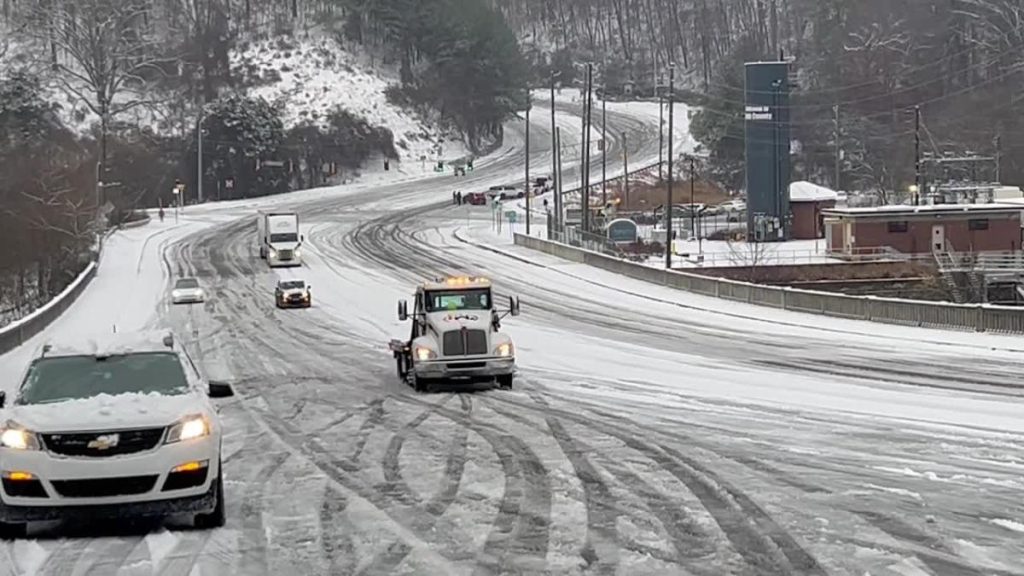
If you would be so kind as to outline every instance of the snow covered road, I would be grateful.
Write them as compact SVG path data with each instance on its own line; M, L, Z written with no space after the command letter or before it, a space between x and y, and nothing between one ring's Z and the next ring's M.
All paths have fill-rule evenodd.
M37 539L0 547L0 573L31 574L344 574L901 575L966 576L1022 574L1024 515L1020 363L1024 345L1017 339L842 322L733 304L651 286L516 248L491 234L489 209L449 206L451 181L383 186L371 192L303 202L307 265L299 270L271 271L254 255L253 218L248 215L172 233L159 245L167 271L157 278L193 273L215 292L203 309L168 309L150 286L136 295L139 326L168 324L194 339L192 346L209 377L233 382L239 397L223 405L229 527L209 533L93 527L76 534L42 532ZM386 342L407 333L394 308L422 279L460 272L491 276L500 293L521 295L524 315L504 322L517 343L522 374L513 392L416 394L398 381ZM313 286L313 309L277 311L271 293L278 276L302 276ZM522 173L511 154L459 184L466 190ZM547 136L538 124L533 148L542 163ZM613 119L619 132L639 122L623 113ZM651 158L652 146L646 141L630 155Z

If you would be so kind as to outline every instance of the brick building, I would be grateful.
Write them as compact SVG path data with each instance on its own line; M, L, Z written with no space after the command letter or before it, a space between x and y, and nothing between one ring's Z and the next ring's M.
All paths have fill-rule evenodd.
M948 250L958 252L1021 251L1022 233L1022 206L995 204L982 204L964 205L951 204L920 206L888 206L872 208L836 208L823 211L826 236L830 252L838 255L853 256L871 253L883 248L890 248L905 254L924 253Z
M835 191L804 181L792 183L789 188L790 198L790 207L792 215L792 223L791 234L793 239L804 240L824 238L825 232L823 212L836 206L838 195Z

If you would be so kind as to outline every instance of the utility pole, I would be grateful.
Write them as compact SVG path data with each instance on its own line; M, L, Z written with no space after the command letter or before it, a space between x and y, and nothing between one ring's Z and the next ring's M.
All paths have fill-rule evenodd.
M673 152L674 106L674 80L675 64L671 63L669 69L668 104L669 108L668 131L669 136L668 143L668 177L667 198L665 206L666 232L666 249L665 253L666 265L666 270L670 270L672 266L672 249L673 245L672 230L672 196L674 175L673 174Z
M607 100L606 87L602 91L602 205L606 207L608 202L607 195L607 156L609 144L607 136L607 123L606 104Z
M702 219L703 214L697 214L695 208L695 185L696 175L695 158L691 155L689 159L690 177L691 212L691 213L698 218L698 228L701 228L696 232L698 241L698 250L700 255L703 255L702 245L703 233L703 224Z
M197 203L201 204L203 200L203 143L202 126L204 119L202 107L200 111L197 124Z
M997 183L1002 183L1001 176L1001 158L1002 154L1001 141L1001 134L998 132L994 139L995 155L995 178Z
M623 156L624 170L623 174L624 190L624 209L629 211L629 182L628 159L627 134L623 131L622 136Z
M921 156L920 147L921 141L920 137L921 119L921 113L920 106L915 106L915 190L913 204L916 206L920 204L920 196L922 192Z
M530 237L531 229L531 200L532 192L530 184L530 112L532 105L531 97L529 91L527 93L527 106L525 116L526 121L525 134L525 186L524 191L526 199L526 235Z
M664 97L658 94L659 106L659 163L658 167L659 171L659 181L663 179L664 155L664 127L665 123L664 118L664 112L665 104ZM656 85L656 92L658 89L659 85Z
M586 116L584 124L584 173L583 184L584 188L583 223L583 229L586 233L591 231L590 196L591 138L593 98L593 64L588 62L587 69L586 96L585 110Z
M554 202L556 230L559 232L563 231L564 222L563 215L563 186L562 169L561 146L561 131L560 127L556 127L555 132L555 162L554 166L555 190L555 200Z
M695 184L694 180L695 176L695 160L693 156L689 156L690 188L690 196L691 232L695 235L699 236L696 224L697 217L695 199Z
M835 177L834 184L836 192L841 190L841 136L840 113L839 104L833 105L834 120L835 154Z

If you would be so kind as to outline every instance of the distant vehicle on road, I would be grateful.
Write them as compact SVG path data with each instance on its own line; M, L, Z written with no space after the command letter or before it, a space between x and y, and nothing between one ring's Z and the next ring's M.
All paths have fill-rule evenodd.
M221 462L222 430L217 411L209 399L233 396L230 385L204 381L185 351L170 334L125 333L77 343L56 343L43 346L32 361L11 403L0 391L0 539L24 538L28 523L72 519L83 521L191 515L196 527L206 529L224 526L226 517Z
M259 253L261 259L265 259L270 267L293 267L302 265L302 258L300 247L304 239L299 232L299 216L293 212L259 212L257 222Z
M520 199L525 197L525 192L517 187L515 186L506 185L502 186L494 186L488 189L488 195L497 195L501 200Z
M282 279L278 283L275 289L275 300L277 308L307 308L311 307L311 286L307 284L303 280L291 279L286 280Z
M196 278L186 277L177 280L171 292L171 299L173 304L192 304L205 302L205 292L200 285Z
M482 192L474 192L464 195L464 203L477 206L483 205L487 205L487 195Z
M721 212L737 212L746 210L746 202L742 200L730 200L717 205Z

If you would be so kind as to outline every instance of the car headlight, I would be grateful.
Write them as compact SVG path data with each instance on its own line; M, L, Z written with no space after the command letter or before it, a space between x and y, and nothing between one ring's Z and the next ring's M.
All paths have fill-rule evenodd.
M209 420L204 415L192 415L184 418L180 420L171 427L167 436L166 443L174 443L182 441L186 441L208 436L210 433L211 428Z
M438 358L437 357L437 354L429 348L424 347L420 346L415 349L415 355L417 360L424 361Z
M514 347L511 342L507 342L498 346L495 350L495 355L501 357L509 357L513 356L514 352Z
M0 429L0 446L15 450L39 450L40 446L36 436L33 432L26 430L13 422L9 422Z

